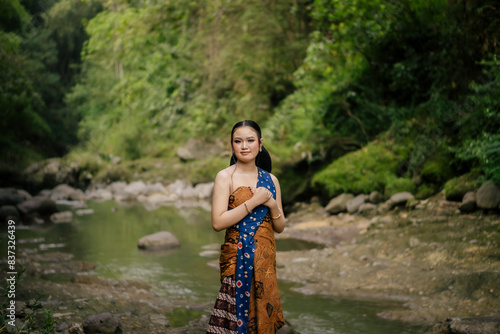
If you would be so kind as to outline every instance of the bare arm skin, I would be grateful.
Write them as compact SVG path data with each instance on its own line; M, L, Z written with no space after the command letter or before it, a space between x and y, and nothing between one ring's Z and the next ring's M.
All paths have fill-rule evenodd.
M277 217L282 212L281 201L281 192L278 181L272 174L272 178L276 186L277 199L269 199L270 192L266 188L260 187L254 191L253 197L246 201L246 206L242 204L232 210L228 210L228 202L230 194L230 174L226 168L218 173L215 179L214 184L212 203L212 225L215 231L220 231L229 228L244 218L248 213L247 208L251 211L258 206L263 204L269 207L272 217ZM285 224L283 213L280 218L273 221L273 229L279 233L283 231Z

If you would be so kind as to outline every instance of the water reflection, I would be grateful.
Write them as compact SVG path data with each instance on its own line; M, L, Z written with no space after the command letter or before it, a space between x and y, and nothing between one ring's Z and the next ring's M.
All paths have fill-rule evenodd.
M213 231L210 221L210 213L205 209L197 207L162 207L154 211L149 211L140 205L124 207L110 201L101 203L89 203L89 207L95 211L93 215L77 216L73 223L44 225L43 228L18 231L19 247L34 252L60 251L73 254L75 259L97 263L95 273L101 277L115 279L140 281L149 284L158 295L174 302L190 304L213 304L220 286L218 269L207 264L217 262L219 245L223 242L224 234ZM280 281L280 290L286 319L303 334L314 333L402 333L416 334L425 332L420 328L410 328L405 324L383 320L375 313L401 305L346 301L320 296L308 296L292 291L293 285L287 282ZM179 239L181 246L177 249L165 251L144 251L137 248L137 241L142 237L159 231L169 231ZM317 247L314 243L290 239L281 239L276 242L279 251ZM60 282L69 280L70 275L46 274L43 278Z

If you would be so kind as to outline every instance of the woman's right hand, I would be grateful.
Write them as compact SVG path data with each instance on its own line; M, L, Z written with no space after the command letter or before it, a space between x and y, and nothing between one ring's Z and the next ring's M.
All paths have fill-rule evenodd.
M251 200L254 202L255 206L258 206L265 203L270 199L272 198L272 193L267 188L263 187L258 187L256 190L252 189L253 193L253 196Z

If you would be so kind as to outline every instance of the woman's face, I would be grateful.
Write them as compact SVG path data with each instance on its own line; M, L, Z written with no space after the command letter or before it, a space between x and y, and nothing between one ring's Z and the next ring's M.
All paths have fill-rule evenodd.
M233 134L232 148L235 155L238 160L244 162L249 162L255 159L259 152L262 141L262 138L259 143L258 134L252 127L246 126L238 127Z

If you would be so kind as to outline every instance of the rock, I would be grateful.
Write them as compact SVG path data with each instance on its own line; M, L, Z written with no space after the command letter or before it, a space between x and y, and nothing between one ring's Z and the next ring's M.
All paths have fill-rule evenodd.
M75 191L69 196L69 200L78 201L84 201L86 200L86 196L84 192L80 189L75 189Z
M55 201L60 200L66 200L70 199L70 197L76 190L76 189L66 184L60 184L53 189L51 193L50 198Z
M370 203L377 204L383 202L384 198L382 194L381 193L377 191L372 191L374 192L371 192L368 199Z
M50 220L54 223L68 223L72 221L73 219L73 213L70 211L65 211L61 212L55 213L50 216Z
M336 214L341 212L346 211L346 206L347 202L353 199L355 195L344 193L332 199L328 204L325 209L328 213L332 214Z
M16 205L28 199L26 196L27 192L21 192L18 190L14 188L0 188L0 206L5 205Z
M459 205L459 210L464 213L468 213L473 212L476 208L476 192L472 191L471 192L467 192L464 197L460 206Z
M377 213L380 214L384 214L391 210L392 206L393 205L389 202L391 201L388 201L383 203L379 205L378 205L377 209Z
M187 141L185 145L177 150L177 156L182 160L186 161L193 160L201 160L205 159L209 157L216 156L220 155L224 149L223 145L219 143L210 143L205 140L199 140L192 138Z
M162 325L166 327L169 327L170 325L169 320L164 315L160 314L153 314L149 317L151 321L151 322L157 324Z
M359 208L366 200L366 195L361 194L350 200L346 203L346 208L349 213L353 213L357 212Z
M406 208L411 209L416 209L416 208L420 203L420 201L416 199L410 199L406 202L405 206Z
M114 182L110 184L107 188L108 190L112 192L112 194L121 193L122 193L127 186L127 183L125 182L117 181L119 182Z
M75 211L75 214L78 216L89 215L94 213L94 210L90 208L85 208L87 209L80 209Z
M461 201L466 192L473 191L477 191L478 186L476 181L479 176L477 173L469 173L463 175L456 178L451 179L446 182L444 186L444 191L446 199L452 201Z
M14 220L17 223L20 218L20 214L17 208L13 205L4 205L0 207L0 223L2 223L6 222L10 219Z
M176 194L177 196L181 197L183 190L192 186L181 180L176 180L175 182L167 186L167 189L168 193Z
M198 198L203 199L209 198L212 196L213 188L214 183L212 182L208 183L203 183L197 184L194 188L195 193L196 193Z
M393 206L402 205L406 204L407 201L410 200L414 199L414 197L411 193L407 192L400 192L402 193L397 193L391 196L390 200L389 198L389 203Z
M138 242L138 246L140 249L153 250L166 249L175 248L180 246L178 239L171 233L167 231L162 231L146 236L142 237Z
M93 190L87 193L86 196L88 200L103 201L109 200L113 199L113 195L112 195L111 191L110 191L106 189L96 189L98 190Z
M493 183L487 183L482 185L476 194L476 203L479 208L486 209L497 209L500 203L500 187L499 187Z
M36 196L23 202L17 206L18 210L24 215L30 214L36 212L42 214L46 214L48 215L57 212L57 206L55 202L49 198L40 196Z
M371 203L364 203L359 206L358 212L362 214L368 214L377 212L377 207L375 204Z
M193 199L198 197L196 191L195 193L195 189L193 187L189 187L182 190L181 195L180 197L184 199Z
M500 317L478 317L476 318L450 318L443 322L436 325L427 333L430 334L477 334L500 333Z
M121 334L122 332L120 321L119 317L110 313L101 313L89 317L84 320L82 324L85 334Z
M409 241L409 245L411 249L412 248L416 247L420 245L420 240L418 238L414 237L410 237Z
M168 193L165 187L159 182L156 183L151 185L147 185L147 187L144 193L144 194L148 195L157 193L162 194L166 194Z
M123 190L123 192L131 194L136 196L146 193L147 188L146 184L142 181L135 181L126 186Z

